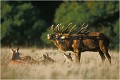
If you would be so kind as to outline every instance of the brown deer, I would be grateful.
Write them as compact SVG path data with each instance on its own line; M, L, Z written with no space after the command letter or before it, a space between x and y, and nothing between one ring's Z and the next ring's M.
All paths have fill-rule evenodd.
M10 49L13 55L11 61L10 59L9 65L13 65L17 64L15 65L21 64L19 65L24 64L37 64L44 63L42 64L54 63L55 62L52 58L51 59L47 53L47 55L43 54L44 59L40 61L38 61L29 56L20 57L20 53L18 52L19 48L18 46L17 50L13 50L12 48Z
M21 59L20 55L19 51L18 53L19 48L18 46L17 50L13 50L12 48L10 49L12 53L12 58L9 63L9 65L16 65L21 64L19 65L24 64L27 63L25 61Z
M67 54L64 53L65 60L64 60L62 64L66 63L67 61L68 64L72 62L73 60L71 56L71 53Z
M45 58L41 61L39 61L43 64L51 64L55 62L51 57L50 58L48 54L44 55L46 54L43 54L43 58Z
M75 54L77 64L78 63L80 63L81 53L82 52L86 51L90 51L99 52L99 53L101 57L103 63L105 59L105 55L107 57L111 65L111 57L108 52L109 43L109 39L102 33L98 32L93 32L81 33L81 29L79 32L78 30L75 26L77 25L72 26L72 28L70 28L71 22L67 27L66 29L62 29L65 28L60 25L62 24L58 24L58 25L54 27L52 24L51 28L53 29L54 33L55 34L48 34L47 37L49 40L53 41L56 46L63 51L73 51Z
M67 61L68 62L72 62L73 60L71 56L71 53L68 54L68 55L64 53L64 55L66 59L64 62Z

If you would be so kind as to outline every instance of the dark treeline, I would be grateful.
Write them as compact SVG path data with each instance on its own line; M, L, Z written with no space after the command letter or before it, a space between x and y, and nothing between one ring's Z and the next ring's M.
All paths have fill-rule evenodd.
M69 24L70 23L76 24L78 28L81 28L81 26L84 22L89 24L90 28L90 31L98 31L103 33L107 35L110 40L111 43L110 46L111 49L118 49L119 45L119 2L117 1L64 1L66 2L58 1L2 1L1 4L1 42L2 46L16 45L29 46L37 46L41 47L46 46L52 46L54 45L50 42L52 41L47 40L47 34L49 33L53 33L53 32L50 28L51 25L54 24L58 24L60 23L65 26Z

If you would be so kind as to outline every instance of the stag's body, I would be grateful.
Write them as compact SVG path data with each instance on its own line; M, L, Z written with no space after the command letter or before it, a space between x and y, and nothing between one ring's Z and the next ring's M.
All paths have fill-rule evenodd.
M57 34L59 35L55 34L55 37L56 38L51 39L55 44L58 48L64 51L73 51L75 53L76 61L77 62L79 63L80 61L81 56L81 52L88 51L90 51L99 52L99 53L101 57L103 62L104 62L105 58L105 56L107 57L110 63L111 63L111 57L108 52L109 43L109 39L102 33L96 32L87 32L89 33L81 34L82 33L76 34ZM49 39L53 36L50 35L48 35L48 39ZM57 38L56 36L57 35Z

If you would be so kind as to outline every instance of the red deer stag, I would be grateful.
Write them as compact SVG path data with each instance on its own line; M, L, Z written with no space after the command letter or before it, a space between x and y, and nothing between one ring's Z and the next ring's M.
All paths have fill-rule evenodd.
M10 49L13 54L11 61L10 60L9 65L15 65L28 64L38 64L42 63L43 64L54 63L55 61L51 58L50 58L48 54L44 55L46 54L43 54L44 59L40 61L34 60L32 57L28 56L20 57L20 53L18 52L19 48L18 46L17 50L13 50L12 48Z
M62 27L61 24L56 25L58 26L53 26L52 24L51 28L53 29L54 33L55 34L48 34L47 37L49 40L53 41L56 46L63 51L73 51L75 54L77 64L78 63L80 63L81 53L82 52L86 51L90 51L99 52L99 54L101 57L103 63L105 59L105 55L107 57L111 65L111 57L108 52L109 43L109 39L102 33L98 32L91 32L81 33L82 31L80 30L79 32L78 29L77 30L76 25L72 26L71 27L71 23L64 29L63 25Z

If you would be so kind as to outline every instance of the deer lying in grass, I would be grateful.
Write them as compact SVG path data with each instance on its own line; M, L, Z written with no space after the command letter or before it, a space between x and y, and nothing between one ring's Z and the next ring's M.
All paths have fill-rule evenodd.
M44 55L46 54L43 54L44 59L41 61L39 61L43 64L50 64L55 62L51 57L50 58L48 54Z
M55 62L52 58L51 59L47 53L47 55L43 54L44 59L40 61L38 61L29 56L20 57L20 53L18 52L19 48L18 46L17 50L13 50L11 47L11 51L13 55L11 61L10 60L9 65L16 65L21 64L19 65L24 64L45 64L54 63Z
M72 62L73 60L71 56L71 53L68 54L68 55L64 53L64 55L66 59L64 62L67 61L68 62Z
M81 53L81 52L88 51L99 52L99 54L101 57L103 63L105 59L105 55L108 59L110 64L111 64L111 57L108 52L109 43L109 39L102 33L98 32L88 32L84 33L80 30L79 32L78 30L75 26L77 25L75 25L71 27L70 28L71 24L71 22L66 28L65 30L63 25L62 27L61 24L59 24L56 26L52 25L51 27L54 32L54 34L48 34L47 37L49 40L53 41L56 46L63 51L73 51L75 55L76 59L76 62L79 63L80 63Z

